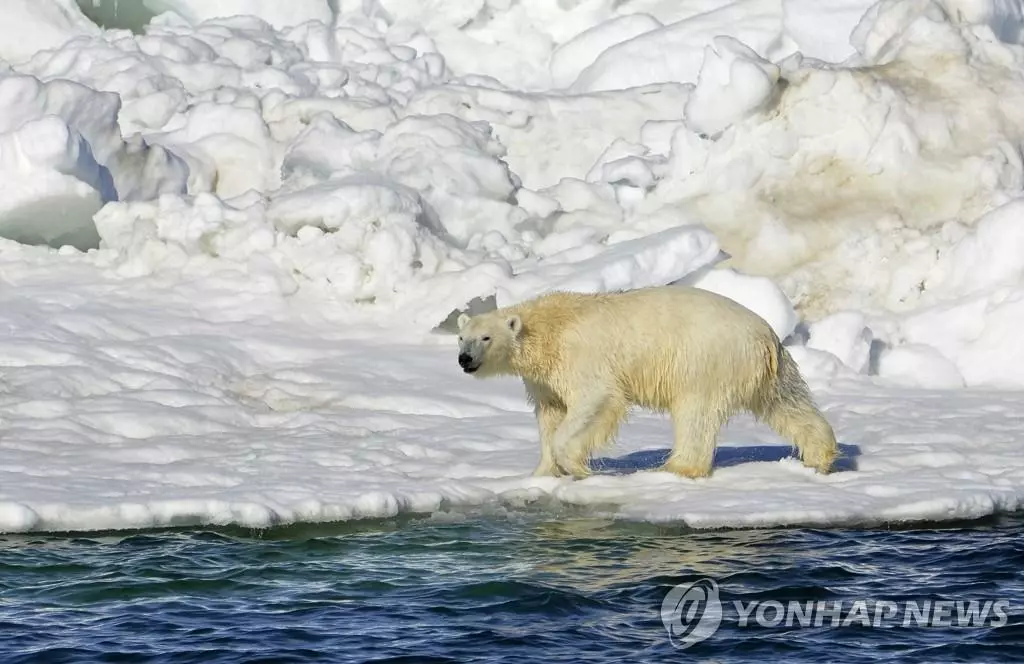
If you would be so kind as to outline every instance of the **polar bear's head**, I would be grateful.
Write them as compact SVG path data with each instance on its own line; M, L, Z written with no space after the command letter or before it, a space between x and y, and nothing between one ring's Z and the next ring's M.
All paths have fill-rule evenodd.
M459 339L459 348L458 363L465 373L483 377L509 372L509 356L522 332L522 320L518 315L497 311L492 311L472 317L466 314L461 314L458 319Z

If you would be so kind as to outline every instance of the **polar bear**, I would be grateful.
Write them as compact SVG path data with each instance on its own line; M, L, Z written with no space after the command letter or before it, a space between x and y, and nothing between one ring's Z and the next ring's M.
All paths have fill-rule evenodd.
M815 405L796 364L770 326L761 317L729 298L693 287L664 286L609 293L553 292L525 302L473 316L459 315L459 364L464 372L478 378L503 375L520 376L532 403L540 433L541 459L533 474L588 476L590 453L612 440L631 405L671 415L675 443L663 469L688 478L710 476L718 432L732 414L747 410L795 444L804 464L826 474L838 453L833 429Z

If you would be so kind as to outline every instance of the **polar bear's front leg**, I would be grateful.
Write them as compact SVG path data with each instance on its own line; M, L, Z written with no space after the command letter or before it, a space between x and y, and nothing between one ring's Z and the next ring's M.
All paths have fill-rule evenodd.
M589 458L593 450L606 444L614 435L627 410L625 400L612 395L600 395L575 404L568 409L566 417L556 432L554 447L556 461L559 467L576 478L582 478L590 474Z
M541 453L540 461L533 473L534 476L560 476L562 472L555 460L554 443L556 432L566 415L566 410L557 404L547 400L538 400L535 406L535 411L540 435Z

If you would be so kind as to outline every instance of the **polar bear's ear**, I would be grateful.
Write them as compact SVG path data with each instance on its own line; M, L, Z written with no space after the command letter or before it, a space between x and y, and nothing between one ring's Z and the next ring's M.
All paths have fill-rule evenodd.
M470 316L465 313L463 313L458 316L457 323L458 329L461 330L470 322Z
M511 315L506 319L506 323L509 329L512 333L514 337L518 337L522 330L522 321L519 315Z

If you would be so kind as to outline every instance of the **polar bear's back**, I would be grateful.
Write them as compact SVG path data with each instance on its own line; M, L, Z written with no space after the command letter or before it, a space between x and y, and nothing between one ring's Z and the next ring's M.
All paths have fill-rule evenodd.
M525 327L537 342L550 346L560 360L557 364L567 384L580 385L580 373L592 381L613 381L635 404L660 410L667 409L683 390L692 389L708 393L722 393L723 399L745 398L764 388L765 381L775 378L779 340L766 321L745 307L723 296L691 287L667 286L612 293L591 294L551 293L528 304L522 312Z
M608 333L617 339L652 335L691 338L695 341L703 338L741 341L751 336L760 337L766 335L775 338L774 332L765 320L749 309L726 297L706 290L683 286L661 286L619 292L592 293L556 292L541 296L531 302L520 305L525 323L531 321L552 331L571 333L589 341Z

